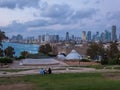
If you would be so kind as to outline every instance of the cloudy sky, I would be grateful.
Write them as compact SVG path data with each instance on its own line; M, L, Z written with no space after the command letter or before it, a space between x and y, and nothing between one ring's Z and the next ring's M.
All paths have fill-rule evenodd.
M10 36L20 34L26 36L36 36L42 34L48 33L53 34L57 34L64 35L65 32L68 31L72 34L80 35L81 32L85 30L86 31L90 30L90 31L94 32L99 31L101 32L107 29L107 30L111 31L111 27L112 25L116 25L117 27L117 32L119 32L120 26L120 0L0 0L0 29L6 32L7 35Z

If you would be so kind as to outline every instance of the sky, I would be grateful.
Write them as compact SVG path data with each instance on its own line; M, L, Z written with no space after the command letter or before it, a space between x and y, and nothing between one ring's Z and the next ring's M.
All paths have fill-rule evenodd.
M10 36L20 34L27 37L28 36L36 36L48 33L51 34L55 34L64 35L66 31L67 32L71 32L69 33L74 34L77 36L79 36L82 31L91 31L94 33L97 31L102 32L105 30L111 31L112 24L117 26L117 33L119 33L120 27L120 23L119 25L120 19L120 0L0 0L0 29L6 32L7 35Z

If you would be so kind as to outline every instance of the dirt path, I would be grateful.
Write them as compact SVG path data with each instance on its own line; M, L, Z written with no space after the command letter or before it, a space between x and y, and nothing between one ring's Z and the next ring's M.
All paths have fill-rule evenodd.
M74 68L76 67L72 68L68 67L53 67L52 70L53 74L66 73L74 73L87 72L119 72L119 70L114 70L102 69L98 70L93 68L88 68L78 67ZM17 76L28 75L39 74L39 70L41 69L32 69L34 70L30 70L15 72L10 72L0 71L0 77L4 77L13 76Z

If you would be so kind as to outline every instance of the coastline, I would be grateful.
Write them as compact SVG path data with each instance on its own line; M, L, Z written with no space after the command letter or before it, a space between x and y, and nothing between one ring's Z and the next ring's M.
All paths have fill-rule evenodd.
M7 42L2 42L3 46L2 48L4 49L8 47L9 46L13 47L15 51L15 56L20 56L20 53L23 51L27 51L33 54L37 53L38 51L38 49L40 45L36 44L27 44L21 43Z

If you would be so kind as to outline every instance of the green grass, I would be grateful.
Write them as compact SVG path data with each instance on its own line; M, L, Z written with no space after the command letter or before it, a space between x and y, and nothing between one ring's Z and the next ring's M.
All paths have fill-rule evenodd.
M114 69L120 70L120 66L116 66L118 67L114 67Z
M0 85L2 84L6 84L23 83L29 83L33 84L34 87L35 85L35 90L120 90L120 80L112 79L107 78L105 77L100 73L77 73L73 74L59 74L43 75L44 76L40 75L30 75L18 77L12 77L0 78Z
M37 53L39 54L30 54L26 57L28 58L39 59L44 59L49 58L51 57L42 53Z
M33 70L31 69L1 69L0 71L5 72L18 72L22 71Z

